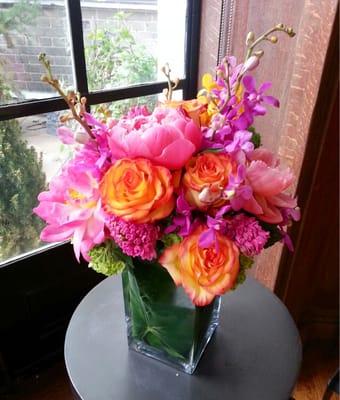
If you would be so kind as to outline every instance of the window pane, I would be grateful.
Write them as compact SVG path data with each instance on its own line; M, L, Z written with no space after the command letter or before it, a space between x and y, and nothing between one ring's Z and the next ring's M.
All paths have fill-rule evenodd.
M39 240L39 235L44 223L32 213L32 209L38 204L37 196L46 186L51 177L55 175L69 155L69 150L61 143L56 135L56 130L58 123L58 112L5 121L0 121L0 263L6 260L46 245Z
M89 1L81 0L86 59L89 88L91 90L109 89L134 84L166 79L159 69L167 62L171 65L173 77L184 78L184 52L186 0L152 0L136 1L122 0L118 2L113 0L105 0Z
M150 112L154 108L158 101L158 95L153 95L149 96L146 96L130 99L121 100L112 102L105 103L97 105L91 106L91 111L98 116L106 116L118 119L122 116L126 114L132 107L137 106L141 106L145 105Z
M118 101L105 103L97 105L91 106L91 111L98 116L106 117L110 117L118 119L122 116L128 113L131 108L135 106L146 106L151 113L159 102L163 102L165 98L163 94L154 94L156 95L145 96L129 99L122 100ZM183 97L182 90L177 90L173 92L173 100L182 100Z
M44 224L41 220L32 213L32 209L38 204L37 195L47 187L48 183L60 170L65 161L72 157L72 146L62 145L56 133L59 123L59 116L65 112L54 112L5 121L0 121L0 264L13 257L19 256L25 253L45 247L46 243L40 242L39 236ZM157 103L164 100L164 96L159 94L129 99L92 106L92 111L98 118L109 117L118 118L128 112L131 107L138 105L146 105L151 112ZM179 90L174 92L174 99L180 100L183 92Z
M10 0L0 3L0 94L0 105L32 99L38 99L57 96L55 92L47 85L41 82L41 76L44 71L38 60L39 52L45 52L50 60L55 74L60 79L64 86L73 86L72 64L65 5L64 1L45 1L41 0L35 1L21 0L20 2Z

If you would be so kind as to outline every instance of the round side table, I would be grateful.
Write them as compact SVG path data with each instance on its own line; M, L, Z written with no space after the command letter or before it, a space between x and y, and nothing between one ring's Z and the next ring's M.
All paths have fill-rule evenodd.
M294 323L286 308L274 294L250 277L238 289L223 296L220 323L199 364L194 375L188 375L128 349L122 290L120 277L111 277L106 279L93 289L81 302L70 321L65 340L65 362L75 399L90 400L214 400L222 399L243 400L288 400L296 382L301 362L301 347L299 335Z

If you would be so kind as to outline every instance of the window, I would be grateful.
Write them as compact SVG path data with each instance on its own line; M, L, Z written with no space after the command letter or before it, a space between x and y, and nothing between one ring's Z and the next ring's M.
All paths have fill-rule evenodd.
M113 0L1 0L0 5L0 267L22 259L33 260L34 254L52 247L38 241L42 223L32 213L37 195L48 183L69 155L67 149L60 144L55 134L59 121L59 114L68 107L40 78L43 71L38 59L39 52L45 52L50 60L55 74L62 82L64 87L75 87L82 95L87 97L89 106L94 107L105 103L116 115L136 97L139 102L152 104L166 86L166 82L158 71L165 62L169 62L175 75L180 78L178 94L185 99L195 96L196 88L200 10L201 2L193 0L123 0L119 1Z

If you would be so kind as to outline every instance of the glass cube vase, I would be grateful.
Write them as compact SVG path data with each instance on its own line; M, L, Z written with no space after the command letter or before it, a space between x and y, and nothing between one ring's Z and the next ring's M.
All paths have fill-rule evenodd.
M199 307L195 306L181 287L177 287L166 270L157 263L141 262L135 262L134 267L129 267L125 269L122 276L126 321L129 347L138 352L167 364L189 374L193 373L202 355L218 324L220 307L220 297L216 297L210 305Z

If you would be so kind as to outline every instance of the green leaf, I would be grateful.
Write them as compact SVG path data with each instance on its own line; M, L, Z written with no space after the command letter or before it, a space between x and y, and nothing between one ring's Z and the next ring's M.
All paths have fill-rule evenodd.
M164 244L165 247L169 247L173 245L173 244L180 243L182 240L181 236L180 236L175 233L169 233L171 234L167 234L163 235L161 239L160 239Z
M235 290L236 289L238 285L243 284L246 279L246 271L251 268L254 263L254 262L253 258L248 257L243 254L240 254L239 257L240 268L234 287L231 289Z
M261 146L261 135L257 132L256 131L254 127L249 127L248 130L253 134L251 138L251 141L254 145L255 149Z
M206 148L208 149L204 149L201 153L205 153L209 152L216 153L223 151L223 148Z
M270 224L262 221L258 221L261 226L265 231L269 232L269 236L270 235L264 247L266 248L270 247L274 244L282 239L282 235L280 231L277 226L277 225Z
M132 335L137 340L141 340L152 346L167 352L170 356L183 359L188 350L191 346L192 339L190 331L193 321L192 311L178 306L174 308L174 304L169 304L161 299L171 298L174 294L175 286L165 269L156 263L148 262L139 262L135 260L135 266L127 268L123 273L123 282L125 302L130 314Z

